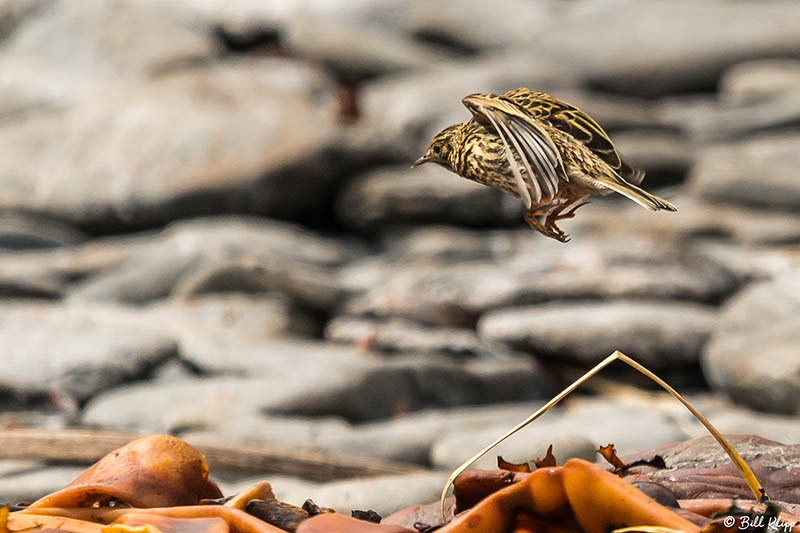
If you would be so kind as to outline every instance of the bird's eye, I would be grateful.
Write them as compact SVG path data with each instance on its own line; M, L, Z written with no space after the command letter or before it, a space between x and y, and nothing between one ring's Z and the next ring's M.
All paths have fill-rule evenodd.
M433 153L437 155L439 155L441 151L441 147L440 145L437 145L433 146Z

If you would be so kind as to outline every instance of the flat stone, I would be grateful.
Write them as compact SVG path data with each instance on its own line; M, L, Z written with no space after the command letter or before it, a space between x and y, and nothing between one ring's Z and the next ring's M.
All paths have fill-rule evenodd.
M366 456L392 458L379 454L361 454L359 450L353 450L337 445L342 436L353 433L353 426L341 418L335 417L308 418L288 416L264 415L243 409L238 413L221 420L216 424L205 428L183 428L180 432L181 438L190 442L212 441L263 447L280 450L302 450L306 451L336 453L343 456Z
M311 309L324 312L331 312L337 305L342 297L342 293L332 273L326 269L275 258L261 258L243 257L236 259L202 263L185 274L177 283L171 292L178 297L189 297L200 294L227 292L263 293L272 291L290 295L300 304Z
M63 488L85 470L85 466L40 466L25 468L17 471L5 472L0 477L0 502L19 503L25 502L30 503L45 495Z
M213 350L224 351L229 347L256 346L267 344L277 338L295 335L312 335L319 327L315 320L297 309L284 297L265 295L231 294L210 294L188 299L169 299L146 306L141 313L142 322L173 337L179 342L182 358L198 365L200 360L195 358L194 353L207 353ZM200 367L207 372L224 372L224 366L212 365Z
M517 463L529 462L536 458L544 458L549 446L553 444L553 452L559 464L572 457L578 457L591 461L595 460L595 444L578 431L565 431L552 435L543 435L538 432L522 430L520 434L499 445L470 468L487 469L497 468L498 455L508 462ZM490 442L502 435L514 426L494 426L480 431L453 433L439 439L435 442L431 450L431 463L438 469L453 470L468 460Z
M508 271L505 276L515 281L513 294L501 296L487 308L564 299L625 298L657 298L706 302L715 302L734 292L738 288L737 279L722 262L718 262L671 236L663 235L640 236L630 235L623 239L614 239L607 235L593 235L574 242L569 248L560 246L558 242L520 239L516 254L503 261Z
M429 226L405 228L394 232L390 231L383 235L382 242L386 252L392 260L405 265L414 261L434 261L443 263L505 257L511 255L515 249L514 237L504 230L493 230L467 229L454 226L430 225Z
M297 218L304 213L316 212L336 173L336 163L328 156L337 133L332 114L316 99L275 86L275 71L286 70L289 76L298 66L288 60L266 59L214 63L106 91L101 99L91 97L74 104L62 113L42 115L0 127L0 183L5 191L0 207L20 209L59 218L83 228L109 230L162 224L176 218L213 213L248 212ZM55 130L63 132L62 141L53 146L51 134Z
M2 387L13 403L25 403L42 399L51 394L63 394L78 402L83 402L100 392L125 382L145 377L158 366L177 355L177 346L171 338L151 329L141 327L128 311L113 306L93 307L78 307L22 302L5 304L0 321L0 344L6 346L3 362Z
M779 93L769 98L743 102L711 100L705 96L676 97L662 100L658 106L660 120L684 131L696 145L707 145L725 141L741 139L760 134L769 134L772 130L779 134L783 130L794 128L800 123L800 91Z
M58 281L64 284L86 277L102 270L111 269L133 256L140 254L149 246L152 235L147 233L111 237L97 238L75 246L30 250L21 250L14 253L0 255L0 271L4 277L23 279L49 279Z
M594 302L554 303L525 307L502 309L487 313L478 324L479 335L493 341L506 343L513 347L538 354L580 361L584 364L594 364L617 349L652 368L677 368L697 362L703 347L716 326L717 319L715 308L697 304L678 302L620 300L609 302Z
M78 300L110 300L140 303L164 297L172 293L183 296L206 292L236 290L251 290L256 282L261 290L284 290L296 295L298 299L314 307L330 307L338 297L338 289L324 269L342 263L352 255L352 250L339 241L322 237L298 226L270 220L244 217L210 217L180 222L168 227L149 242L149 246L119 264L85 280L72 290L71 297ZM231 280L229 275L242 270L253 271L250 283L245 280Z
M800 23L794 15L794 3L783 1L726 3L722 2L697 2L683 0L662 4L644 3L632 1L579 4L558 25L541 34L532 34L531 46L536 46L537 54L562 61L595 86L621 93L654 96L670 92L688 92L713 87L724 70L739 61L762 57L790 56L800 45ZM618 32L619 27L629 28L627 32Z
M376 170L355 178L341 193L336 206L338 218L348 227L363 231L373 231L390 226L432 223L448 223L473 226L504 225L521 220L522 207L519 201L497 190L463 179L437 166L426 165L419 168L395 167Z
M563 11L558 4L547 0L530 2L523 0L502 0L493 5L497 8L486 11L484 3L479 0L466 0L455 4L443 4L434 6L423 3L413 3L405 7L396 19L403 29L422 40L426 38L464 49L481 51L515 46L519 41L523 41L546 30ZM480 20L481 24L475 24L475 20ZM507 16L512 12L516 16Z
M636 130L628 132L618 132L613 135L613 141L618 150L636 166L646 171L644 186L648 187L681 182L685 177L694 159L693 149L682 136L674 132L650 129L652 130Z
M777 96L787 92L796 92L800 83L800 61L792 59L763 59L754 61L746 61L735 65L727 70L720 81L720 94L727 102L742 103L760 100Z
M406 357L383 361L373 355L319 343L283 342L274 341L257 346L228 347L224 350L198 347L189 354L191 362L201 369L224 369L236 375L182 380L175 383L145 383L117 388L92 400L83 411L83 423L152 432L179 429L208 429L241 412L259 412L296 416L338 416L354 421L372 420L431 406L451 406L537 398L549 391L544 378L533 363L518 360L497 362L481 361L462 363L428 357Z
M447 472L424 472L415 474L383 476L337 481L319 484L283 477L269 478L277 499L300 506L310 497L318 506L332 508L339 513L350 515L351 510L373 510L383 517L395 511L422 501L432 501L437 498L447 478ZM242 490L256 480L236 483L235 489Z
M58 278L38 273L21 273L21 275L10 275L0 272L0 295L4 298L34 298L57 299L62 296L64 287L62 281Z
M459 357L501 358L511 356L502 346L492 346L479 340L474 331L464 328L433 328L402 319L392 319L383 321L344 316L335 318L325 327L325 338L333 342L366 348L385 354L407 353L436 354Z
M736 290L740 280L720 262L663 234L642 238L632 234L636 228L624 226L628 233L624 239L600 238L575 240L569 247L540 238L529 230L504 235L501 241L503 247L510 246L514 253L501 253L492 259L465 261L395 263L375 259L344 272L351 295L344 307L347 314L377 317L399 317L436 326L473 326L480 315L492 309L566 299L624 298L628 297L676 299L715 303Z
M192 61L211 58L216 52L213 39L197 30L138 2L121 1L112 6L100 0L90 0L83 2L52 2L30 14L5 43L2 53L39 61L53 68L71 71L88 69L102 75L143 76Z
M438 497L447 478L447 472L431 472L398 476L382 476L355 480L326 483L315 490L312 498L316 502L325 502L339 512L346 513L353 509L364 510L374 510L383 517L400 509L421 501L433 501ZM287 498L291 501L296 501L301 494L292 494L287 492Z
M712 147L699 152L697 165L693 168L690 185L692 193L709 200L714 201L766 208L773 208L789 210L796 209L800 206L800 184L796 178L795 170L800 162L800 156L795 148L800 139L796 133L760 137L737 143Z
M726 303L719 320L719 324L703 354L702 360L704 372L713 389L725 392L736 401L748 406L773 413L800 414L800 408L797 399L800 394L800 362L796 356L796 348L800 342L800 333L797 328L797 317L800 310L800 270L794 270L775 279L754 283Z
M652 213L636 205L624 205L599 202L581 210L580 215L563 226L571 232L580 233L586 238L593 237L630 239L631 237L670 241L704 238L725 239L739 244L758 245L795 243L800 236L800 215L790 211L769 210L737 204L713 203L697 197L689 197L685 194L674 194L669 199L679 208L677 213Z
M12 2L4 3L0 8L0 40L5 38L22 22L32 15L36 13L37 10L47 6L53 0L19 0L21 1L10 3Z
M85 241L87 237L79 231L67 225L58 222L20 213L0 213L0 251L11 251L46 248L75 245Z
M346 148L356 156L368 161L372 158L410 163L422 155L424 148L435 134L448 125L468 120L471 116L461 103L463 96L478 91L504 92L512 88L527 86L544 90L554 87L570 87L576 83L572 71L561 64L547 59L537 53L528 52L518 49L493 53L474 59L443 62L437 66L408 74L383 77L364 85L359 94L360 120L344 139Z
M613 442L620 453L636 450L685 438L685 433L671 423L671 418L666 414L661 414L645 404L634 405L605 398L592 399L570 398L564 402L565 408L554 409L504 442L479 461L474 468L497 469L496 459L498 455L511 462L528 462L544 456L549 445L553 443L553 452L559 465L571 457L579 457L589 461L601 460L596 451L599 446ZM527 415L517 418L515 423L499 420L495 423L487 421L482 427L476 427L471 430L457 430L447 433L435 443L432 452L432 463L436 468L452 469L458 466L480 450L488 443L498 438L524 419Z
M793 443L800 442L800 417L787 415L775 415L743 408L740 405L703 411L705 415L712 417L714 426L725 435L735 435L754 434L763 438L780 442ZM702 435L706 428L698 428L698 434Z
M392 72L429 67L449 58L446 51L434 48L412 40L390 28L364 24L358 21L346 21L339 17L317 17L306 15L300 15L288 23L283 37L285 44L293 55L322 62L341 75L355 78L382 75Z

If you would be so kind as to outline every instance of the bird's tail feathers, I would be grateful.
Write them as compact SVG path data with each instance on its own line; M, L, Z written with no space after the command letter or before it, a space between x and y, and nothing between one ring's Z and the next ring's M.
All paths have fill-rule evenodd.
M676 207L670 203L634 185L621 180L617 182L604 181L604 185L616 192L623 195L644 207L652 211L664 210L673 212L678 211Z

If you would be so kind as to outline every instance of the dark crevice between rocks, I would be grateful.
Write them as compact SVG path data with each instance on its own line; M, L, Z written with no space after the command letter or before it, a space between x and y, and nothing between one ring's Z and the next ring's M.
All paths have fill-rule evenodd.
M709 392L710 388L704 376L700 362L692 363L674 364L664 368L660 368L645 364L646 367L682 394L698 392ZM553 379L554 387L560 390L566 387L593 367L565 354L556 355L550 354L538 359L548 370ZM618 382L625 385L648 391L661 391L668 395L661 387L642 374L623 363L616 362L602 370L601 375L604 382ZM596 394L590 381L576 391L582 394ZM598 355L598 364L605 356L611 354ZM635 354L627 354L635 359Z
M689 87L658 87L657 89L650 87L643 88L635 84L630 84L622 88L618 80L591 79L586 81L586 90L602 92L614 95L643 98L652 101L657 101L668 96L684 96L717 98L719 93L717 89L722 72L718 75L703 82L699 80L696 85Z
M51 397L57 397L63 395L72 399L75 403L75 411L79 412L87 405L89 401L98 395L116 387L151 380L159 369L168 363L180 357L178 345L174 345L170 350L166 350L155 360L148 365L142 365L134 371L126 368L107 366L100 368L76 369L64 375L62 381L52 388ZM91 388L91 392L86 391Z
M234 54L251 54L255 53L260 55L279 56L286 56L287 54L282 45L278 28L269 28L261 27L253 28L239 32L232 32L220 24L211 29L214 39L229 53Z
M432 45L437 48L445 50L453 56L460 58L474 57L481 53L481 50L470 44L460 40L448 33L443 32L434 28L423 28L412 32L412 37L419 42L428 45Z
M37 408L41 407L52 408L53 404L50 394L42 391L22 391L16 390L9 386L0 384L0 406L2 406L0 412L7 411L12 411L30 408ZM0 371L2 371L2 366L0 366Z

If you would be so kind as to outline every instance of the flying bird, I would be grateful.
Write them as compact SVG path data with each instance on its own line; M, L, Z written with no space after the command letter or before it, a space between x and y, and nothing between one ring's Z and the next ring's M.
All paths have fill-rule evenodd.
M551 238L564 242L569 241L569 236L558 227L557 222L574 217L577 209L590 202L581 201L591 195L606 195L616 191L651 211L677 211L672 204L638 187L644 177L644 171L633 166L622 157L600 125L580 109L546 93L520 88L502 94L476 93L463 98L462 102L473 115L469 121L447 127L434 137L424 155L411 166L430 162L438 164L467 179L502 190L522 200L526 207L524 218L532 228Z

